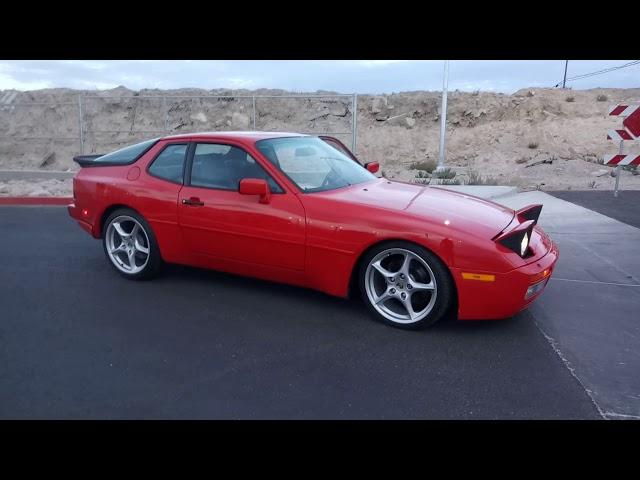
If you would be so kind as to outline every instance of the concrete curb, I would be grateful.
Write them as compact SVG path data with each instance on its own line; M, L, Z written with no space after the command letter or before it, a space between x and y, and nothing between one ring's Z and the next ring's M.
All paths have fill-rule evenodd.
M73 197L0 197L0 206L5 206L37 205L54 205L65 206L73 202Z
M58 171L36 170L0 170L0 181L23 180L27 181L44 180L63 180L72 179L77 172L73 171Z

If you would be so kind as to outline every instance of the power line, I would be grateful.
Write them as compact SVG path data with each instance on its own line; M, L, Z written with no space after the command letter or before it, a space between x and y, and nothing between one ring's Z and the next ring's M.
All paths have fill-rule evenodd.
M593 72L586 74L578 75L574 77L570 77L570 78L566 80L575 80L589 77L605 73L635 65L640 63L640 60L636 60L620 66L607 68L599 71Z
M573 81L594 76L599 75L635 65L640 64L640 60L635 60L619 66L611 67L604 69L584 74L579 75L572 77L566 79L566 81ZM559 83L554 86L557 87L561 84Z

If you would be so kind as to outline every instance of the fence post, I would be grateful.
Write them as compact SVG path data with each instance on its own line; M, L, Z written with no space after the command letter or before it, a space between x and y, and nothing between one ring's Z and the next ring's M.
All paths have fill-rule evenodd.
M444 168L445 158L446 123L447 113L448 76L449 74L449 60L444 60L443 86L440 122L440 132L439 155L436 171L439 172Z
M164 120L164 131L167 132L168 132L168 111L166 99L166 96L163 96L163 100Z
M352 153L356 156L356 149L357 127L357 93L354 93L353 97L352 108Z
M84 142L83 121L82 98L82 94L78 94L78 112L79 130L80 152L82 156L84 153Z
M616 165L615 172L615 184L614 197L618 197L619 185L619 180L621 172L621 168L620 165ZM620 140L619 147L619 155L623 155L624 153L624 140Z
M255 132L256 128L256 100L255 96L256 95L252 96L253 118L253 129Z

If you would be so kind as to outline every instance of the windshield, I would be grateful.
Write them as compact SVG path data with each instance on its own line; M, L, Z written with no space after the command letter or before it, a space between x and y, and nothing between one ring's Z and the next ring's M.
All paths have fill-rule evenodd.
M288 137L262 140L255 143L257 148L264 154L266 158L284 173L304 192L314 192L325 191L370 181L376 179L374 175L359 164L322 140L315 137Z

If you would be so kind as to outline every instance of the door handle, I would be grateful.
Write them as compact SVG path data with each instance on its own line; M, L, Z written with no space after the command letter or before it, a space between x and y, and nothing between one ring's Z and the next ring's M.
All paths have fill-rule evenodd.
M204 206L204 202L200 201L201 200L197 197L191 197L188 199L182 199L182 204L192 206Z

